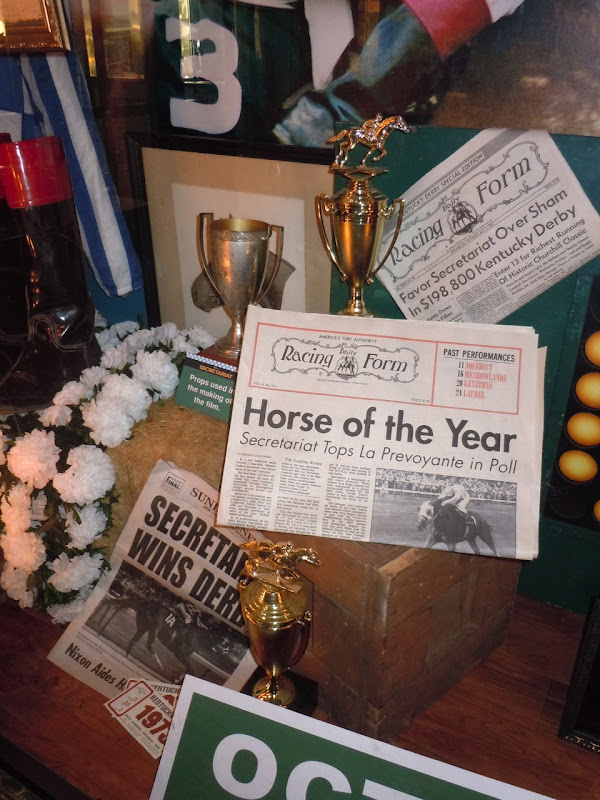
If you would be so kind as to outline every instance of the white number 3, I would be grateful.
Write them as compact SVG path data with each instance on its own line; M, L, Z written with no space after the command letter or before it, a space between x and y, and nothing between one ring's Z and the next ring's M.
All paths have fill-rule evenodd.
M199 55L181 56L181 74L183 78L204 78L216 85L218 92L217 103L204 103L176 98L171 98L170 103L171 124L175 127L182 127L213 134L222 134L231 130L238 122L242 107L242 88L234 73L237 68L239 51L237 42L233 34L228 30L206 18L191 24L175 18L167 18L166 23L166 38L168 42L178 40L200 42L209 39L214 45L215 51Z

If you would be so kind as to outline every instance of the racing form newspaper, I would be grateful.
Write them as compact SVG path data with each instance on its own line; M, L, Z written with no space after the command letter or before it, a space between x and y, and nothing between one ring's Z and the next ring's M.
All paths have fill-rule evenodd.
M378 275L407 319L497 323L600 253L600 218L550 135L543 131L495 130L482 131L404 193L405 209L401 230L393 249ZM387 250L394 228L390 221L383 236L381 254Z
M246 555L240 544L263 536L255 531L215 527L218 492L199 477L162 459L156 465L138 498L111 556L111 570L101 578L81 612L71 623L48 656L51 662L111 699L129 689L131 679L148 683L180 684L186 673L234 689L240 690L256 667L244 633L237 583Z
M453 550L531 560L537 555L543 408L543 354L535 330L525 327L367 319L271 310L249 307L234 400L217 520L220 525L244 526L264 530Z

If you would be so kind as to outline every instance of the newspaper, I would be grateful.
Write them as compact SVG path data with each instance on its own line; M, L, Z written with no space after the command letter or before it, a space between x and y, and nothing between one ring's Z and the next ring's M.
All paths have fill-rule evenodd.
M537 556L542 434L543 358L535 331L528 327L418 322L273 311L251 306L248 313L236 387L217 519L219 524L251 526L264 530L465 551L527 559Z
M243 542L264 537L257 532L235 527L224 530L214 526L218 493L199 477L161 459L150 475L120 535L110 560L111 570L100 579L81 612L69 625L48 656L49 660L109 698L124 692L132 679L179 685L186 673L237 690L241 689L256 667L244 635L237 581L247 554L239 547Z
M404 193L405 211L401 230L392 252L377 275L407 319L493 323L498 322L600 253L600 218L552 138L547 132L491 129L480 133ZM392 222L386 224L380 252L385 255L395 227Z

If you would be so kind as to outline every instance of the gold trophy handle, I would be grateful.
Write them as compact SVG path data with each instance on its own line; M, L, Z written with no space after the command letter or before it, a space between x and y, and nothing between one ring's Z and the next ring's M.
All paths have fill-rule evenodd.
M210 262L210 258L207 258L207 252L210 257L209 247L208 249L209 236L207 239L207 246L205 251L204 241L206 222L210 225L214 221L214 216L212 212L201 212L198 216L199 221L198 230L198 236L199 252L201 264L211 284L213 283L210 274L208 266Z
M316 214L319 230L323 244L330 258L340 272L343 281L347 281L347 276L339 263L337 254L330 244L325 228L323 217L323 205L331 201L328 195L318 194L315 199Z
M262 281L260 286L254 303L258 304L268 292L272 285L278 272L281 262L283 246L284 230L282 226L272 224L269 226L267 238L270 238L274 231L276 236L275 262L273 268L272 273L268 279L267 285L262 288L267 278L268 254Z
M387 251L377 267L373 269L367 281L367 283L371 284L375 276L386 261L391 253L396 241L402 223L405 204L403 199L397 198L392 203L392 212L397 203L398 205L398 210L396 227Z
M288 669L292 667L300 660L304 653L308 644L310 629L310 624L312 617L310 611L305 611L296 621L298 625L302 628L300 637L297 648L292 656L288 665Z

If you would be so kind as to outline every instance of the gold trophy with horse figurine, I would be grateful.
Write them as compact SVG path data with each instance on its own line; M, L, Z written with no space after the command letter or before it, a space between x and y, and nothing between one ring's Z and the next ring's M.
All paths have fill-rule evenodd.
M338 144L338 153L330 171L345 177L349 182L345 188L332 196L320 194L316 197L316 216L323 243L331 259L341 274L342 281L347 281L351 294L346 306L339 314L366 317L373 316L367 309L363 298L364 286L372 284L377 273L392 251L401 227L405 202L401 198L394 199L390 205L386 196L372 187L370 180L388 169L367 165L367 160L371 155L373 163L381 161L387 153L384 142L394 129L408 134L410 129L399 115L385 118L379 113L375 118L364 122L361 126L344 130L330 138L327 142ZM396 226L386 253L376 265L384 229L384 222L393 217L395 211L397 215ZM349 154L359 144L366 146L368 151L358 166L347 166ZM326 215L330 218L331 242L327 235L324 219Z
M255 698L284 707L291 705L296 697L296 689L291 679L283 674L300 660L306 649L310 631L311 613L307 609L307 598L303 589L301 576L296 569L298 562L303 561L316 566L322 565L316 553L312 548L297 548L290 542L276 543L266 539L261 541L252 541L240 546L249 552L238 586L241 605L252 654L257 664L263 668L266 674L255 683L252 693Z

